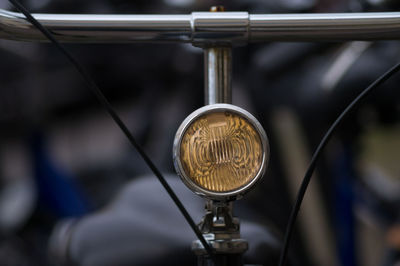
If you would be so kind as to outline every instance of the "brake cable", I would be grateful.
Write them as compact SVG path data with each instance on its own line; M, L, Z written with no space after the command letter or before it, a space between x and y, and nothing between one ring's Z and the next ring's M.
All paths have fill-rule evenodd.
M349 112L356 108L360 102L364 99L376 88L386 81L400 70L400 63L397 63L373 82L356 97L340 114L325 134L318 146L313 155L310 163L303 179L296 198L295 204L292 209L286 230L283 247L280 256L279 266L284 266L286 262L287 256L292 234L294 229L294 225L300 209L302 202L311 179L316 166L316 163L320 156L323 150L334 133L338 126Z

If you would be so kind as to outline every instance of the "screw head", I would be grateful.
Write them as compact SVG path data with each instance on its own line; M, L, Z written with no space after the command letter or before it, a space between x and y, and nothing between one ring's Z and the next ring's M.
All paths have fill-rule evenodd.
M210 12L224 12L225 10L224 6L220 5L221 6L213 6L210 8Z

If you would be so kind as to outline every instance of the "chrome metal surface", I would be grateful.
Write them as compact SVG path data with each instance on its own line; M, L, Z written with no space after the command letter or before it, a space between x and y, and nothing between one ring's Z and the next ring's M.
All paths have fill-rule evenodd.
M219 240L215 240L207 239L208 242L211 246L217 253L232 254L241 254L248 250L248 243L246 240L242 239L235 239ZM205 255L207 254L204 249L200 241L196 240L192 242L192 248L193 252L197 255Z
M250 15L250 23L249 27L250 31L250 40L254 42L261 41L338 41L365 40L391 40L400 39L400 12L383 12L381 13L340 13L310 14L287 14L265 15Z
M176 133L173 146L173 160L176 171L186 185L195 193L206 198L221 201L229 201L241 198L246 193L263 177L268 163L270 154L269 147L269 142L266 133L261 125L254 116L242 108L229 104L211 104L198 109L189 115L181 124ZM182 138L185 132L191 124L193 122L200 116L208 113L217 112L223 112L225 111L229 111L237 114L242 117L246 118L254 127L260 136L261 142L262 142L263 152L262 164L256 176L246 185L234 191L226 192L215 192L204 189L194 183L186 174L183 168L180 158L180 149Z
M52 32L58 40L63 42L84 43L105 43L146 42L191 42L192 36L192 15L92 15L86 14L82 15L62 14L33 14L34 17ZM47 41L45 37L33 26L26 20L22 14L0 10L0 38L6 39L26 41Z
M239 219L233 217L233 202L219 202L208 200L206 203L206 214L203 218L199 226L206 239L221 240L231 239L235 239L240 238L240 226Z
M161 42L184 42L198 44L217 44L276 41L339 41L362 40L395 40L400 39L400 12L368 13L291 14L249 14L245 12L193 12L192 14L182 15L97 15L33 14L36 18L55 34L57 39L64 42L85 43ZM34 41L47 41L20 13L11 12L0 9L0 38L13 40Z
M193 12L192 15L193 37L192 39L194 44L218 44L247 43L249 40L249 14L246 12Z
M206 203L206 214L203 218L199 226L205 238L215 251L216 254L235 254L242 255L248 248L248 242L245 240L240 238L240 226L239 219L233 216L233 202L218 202L210 200ZM200 241L196 240L192 242L192 249L196 255L200 256L203 255L208 255Z
M232 69L232 47L210 47L204 49L204 68L205 76L205 104L226 103L231 103L232 101L231 77Z

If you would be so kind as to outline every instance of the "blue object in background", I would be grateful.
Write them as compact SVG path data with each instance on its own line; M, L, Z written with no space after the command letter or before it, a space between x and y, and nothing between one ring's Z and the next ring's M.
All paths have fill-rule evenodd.
M77 185L73 182L73 178L65 170L58 166L46 149L46 142L44 136L40 134L34 134L31 142L31 146L34 176L38 192L39 206L54 215L60 218L65 217L74 217L81 216L89 212L89 205L87 200Z
M355 246L355 219L353 207L354 205L354 182L353 157L350 145L343 145L333 161L333 168L334 191L333 195L335 231L336 233L339 259L342 266L353 266L357 265L357 262Z

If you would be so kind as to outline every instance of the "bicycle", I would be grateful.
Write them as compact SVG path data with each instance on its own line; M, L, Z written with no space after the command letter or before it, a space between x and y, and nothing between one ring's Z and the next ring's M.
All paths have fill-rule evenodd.
M50 15L42 15L42 23L54 32L60 34L60 40L67 41L87 41L85 34L90 35L89 31L78 20L90 21L90 30L97 27L100 29L99 34L94 40L100 42L121 41L128 37L131 41L163 41L190 42L206 48L206 58L211 62L216 58L215 65L206 69L220 74L214 75L210 71L207 77L209 103L229 102L230 72L230 44L251 41L283 40L288 41L297 40L301 41L322 40L362 40L399 38L392 31L396 30L397 26L392 24L392 20L398 20L398 14L364 14L306 15L250 15L244 12L238 13L194 13L190 16L185 15L175 16L134 16L119 17L107 16L92 16L93 21L86 15L65 17L66 21L51 27L52 19L58 19ZM7 19L21 25L18 34L7 35L8 38L30 38L39 39L43 38L37 32L33 33L26 22L13 13L5 12ZM128 20L133 26L128 30L141 32L133 40L127 34L125 21L119 27L116 31L119 35L108 36L109 31L107 21L112 24L122 20ZM78 35L68 36L68 31L71 31L71 25L82 27ZM371 26L375 24L382 24L382 28L376 29ZM301 27L295 27L299 21L306 21ZM269 34L280 28L284 28L283 32ZM342 27L339 33L334 27L338 25ZM159 24L160 29L154 29L153 24ZM332 16L338 20L332 21ZM107 30L101 32L102 27ZM214 47L207 48L208 44ZM313 29L309 31L311 24ZM135 23L140 24L138 28Z

